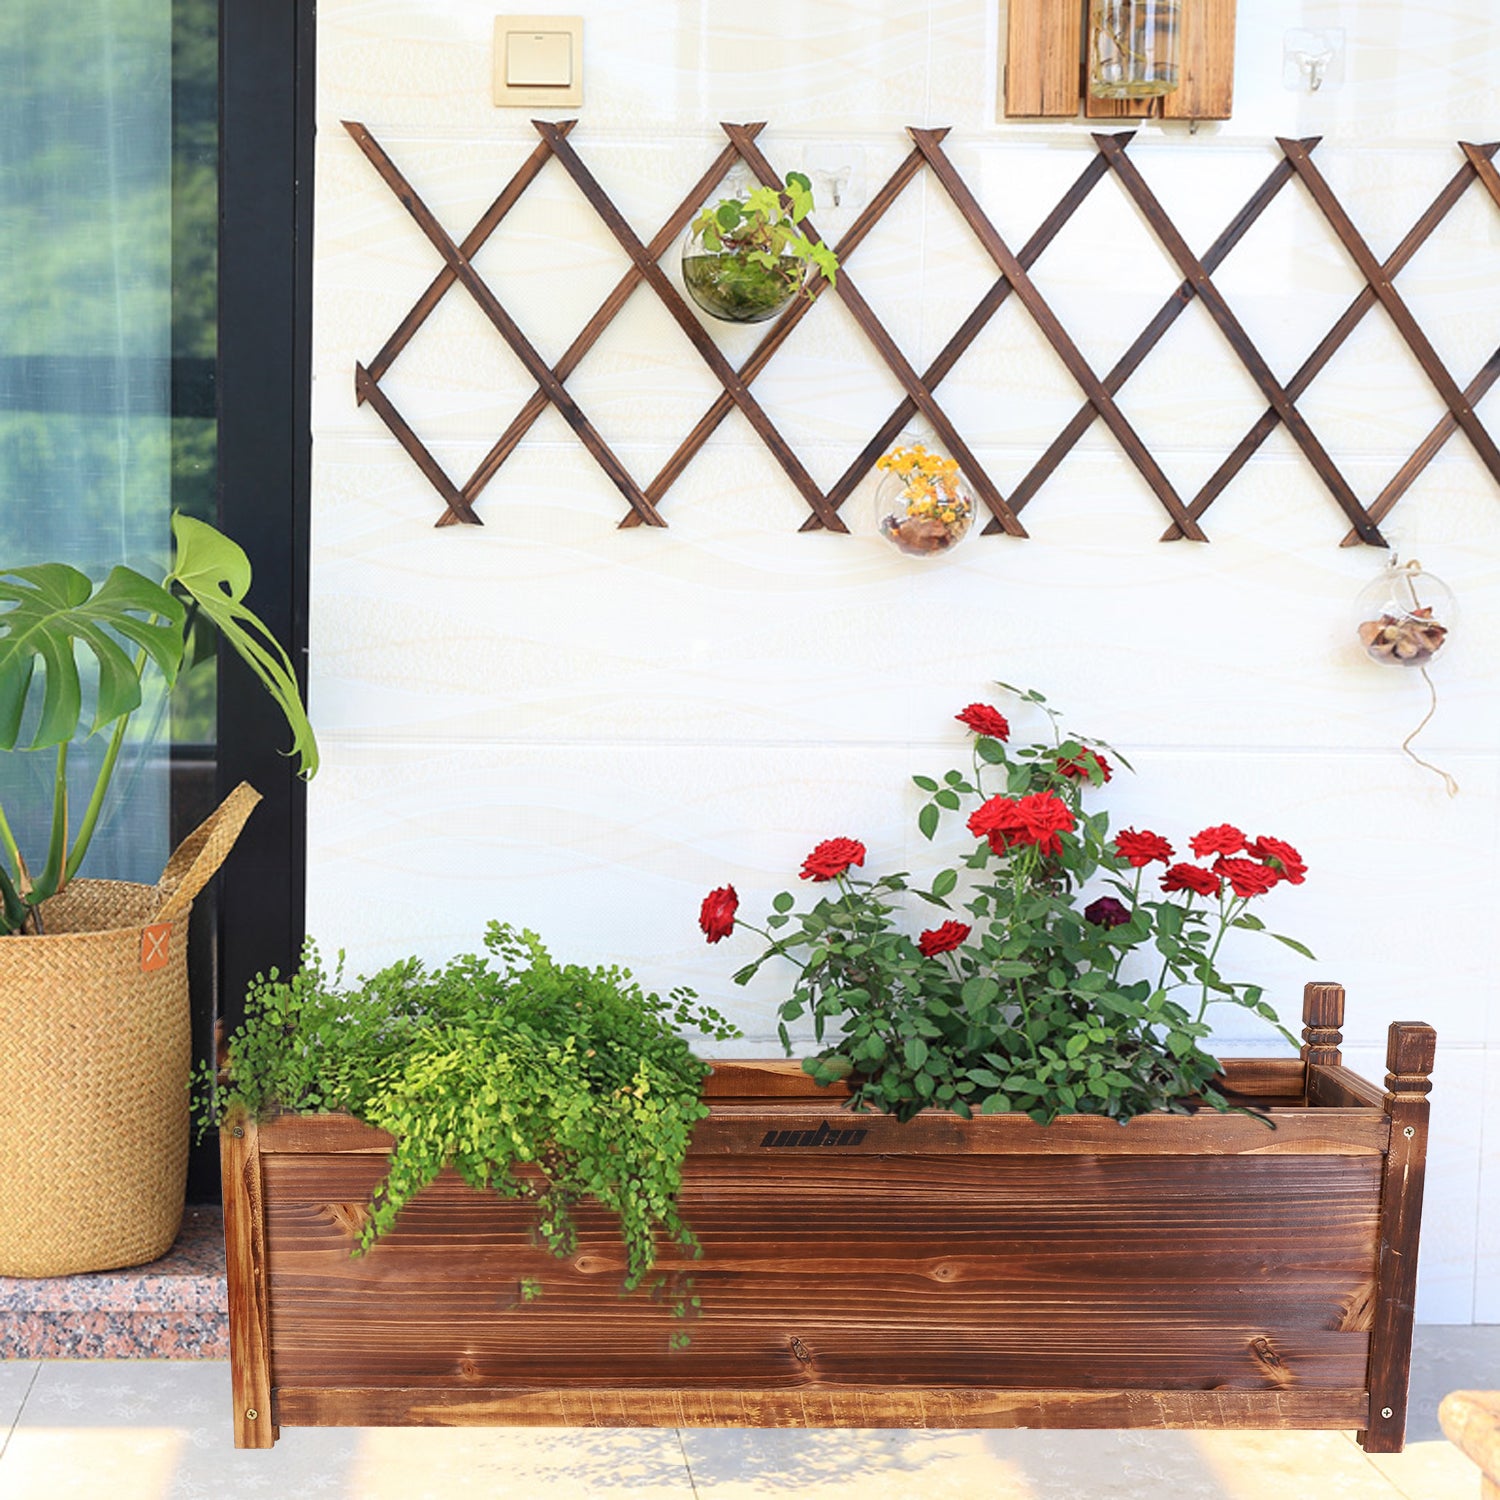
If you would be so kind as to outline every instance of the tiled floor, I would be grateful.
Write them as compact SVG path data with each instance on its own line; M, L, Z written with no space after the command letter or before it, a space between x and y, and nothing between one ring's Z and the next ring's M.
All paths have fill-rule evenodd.
M1402 1455L1368 1458L1346 1434L1038 1432L395 1429L287 1430L271 1452L234 1451L230 1442L228 1365L214 1361L0 1361L0 1497L7 1500L314 1500L587 1500L627 1495L645 1500L754 1500L758 1497L879 1500L1454 1500L1479 1500L1478 1471L1440 1438L1435 1404L1449 1388L1500 1385L1500 1328L1419 1328L1412 1397L1411 1443Z

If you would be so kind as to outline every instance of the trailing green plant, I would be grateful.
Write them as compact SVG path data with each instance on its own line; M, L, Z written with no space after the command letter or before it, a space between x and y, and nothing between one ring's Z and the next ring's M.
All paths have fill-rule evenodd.
M743 196L727 197L699 212L690 229L707 254L685 256L683 273L696 293L709 294L734 316L747 317L783 301L802 286L804 263L814 263L830 283L837 282L838 258L829 245L810 239L799 226L815 207L809 180L804 174L788 173L784 193L763 185Z
M310 779L318 765L317 746L287 653L245 603L252 572L243 550L206 523L178 513L172 517L175 559L160 584L125 566L116 566L98 587L81 571L60 562L0 570L0 751L56 749L48 848L40 861L28 864L0 806L0 880L0 935L42 931L41 903L63 890L80 870L98 826L130 722L143 702L143 678L153 668L169 691L200 628L214 627L250 667L281 710L291 730L300 773ZM75 829L70 820L68 757L71 744L108 730L109 740L83 815ZM97 681L91 717L83 719L84 689L79 662L85 653L94 659ZM42 666L40 691L35 667Z
M961 1114L1021 1111L1046 1124L1062 1113L1100 1114L1123 1121L1145 1111L1232 1107L1214 1083L1221 1068L1203 1047L1210 1005L1231 1002L1281 1027L1260 986L1226 979L1218 969L1219 948L1229 930L1264 931L1248 904L1282 882L1301 884L1306 868L1293 846L1266 835L1252 840L1228 823L1204 829L1190 840L1194 855L1209 863L1172 862L1173 846L1155 832L1127 830L1110 837L1107 813L1085 811L1084 796L1113 776L1104 742L1066 733L1039 692L1005 689L1050 718L1051 740L1012 749L1006 717L989 704L971 704L955 717L974 733L970 766L912 780L929 797L918 814L919 831L930 841L945 817L973 806L966 828L977 842L956 867L940 869L925 889L902 871L862 880L852 872L866 860L865 845L848 837L824 840L803 863L802 878L829 886L829 893L801 912L791 892L777 894L764 930L737 919L738 895L727 885L705 898L699 921L710 943L745 925L767 940L766 951L734 976L744 984L771 958L789 959L798 970L791 995L780 1007L782 1041L791 1050L788 1023L809 1015L820 1043L831 1026L838 1034L803 1066L820 1083L847 1079L854 1107L884 1110L905 1119L932 1105ZM912 938L902 928L908 894L950 913L956 901L972 921L952 917ZM1161 897L1142 891L1144 871L1162 863ZM1270 934L1310 958L1300 942Z
M709 1067L693 1054L679 1026L722 1040L738 1035L732 1024L683 988L665 998L643 991L624 969L557 964L536 935L491 921L484 937L485 955L462 955L433 970L410 958L346 988L341 967L330 977L310 944L299 972L285 981L274 973L257 980L247 995L245 1020L229 1041L226 1073L203 1097L205 1119L220 1120L234 1110L344 1110L395 1138L388 1173L376 1190L358 1248L367 1250L394 1225L403 1207L445 1167L452 1166L470 1186L533 1202L537 1236L555 1255L568 1256L576 1246L575 1204L590 1197L618 1216L626 1253L625 1291L635 1289L654 1266L659 1236L697 1252L697 1242L675 1206L692 1127L709 1112L699 1093ZM523 1302L537 1294L535 1286L521 1288Z

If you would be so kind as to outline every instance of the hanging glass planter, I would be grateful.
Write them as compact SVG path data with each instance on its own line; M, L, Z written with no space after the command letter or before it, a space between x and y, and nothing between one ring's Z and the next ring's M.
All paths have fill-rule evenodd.
M1088 90L1095 98L1146 99L1169 94L1179 86L1180 26L1180 0L1090 0Z
M1417 764L1441 777L1449 796L1458 795L1459 785L1450 774L1417 754L1411 746L1437 712L1437 690L1426 667L1442 651L1452 634L1457 608L1453 592L1437 577L1424 571L1417 560L1402 563L1392 554L1388 568L1358 594L1355 609L1358 638L1371 659L1382 664L1418 669L1429 693L1428 712L1402 742L1402 750Z
M1418 561L1401 563L1393 559L1382 575L1362 590L1356 602L1357 634L1367 653L1375 661L1396 666L1423 667L1442 650L1450 634L1457 607L1451 590L1437 576L1424 572Z
M968 533L975 514L974 496L956 461L917 442L899 445L877 461L877 468L885 473L875 495L876 524L880 534L907 556L933 556L951 549Z

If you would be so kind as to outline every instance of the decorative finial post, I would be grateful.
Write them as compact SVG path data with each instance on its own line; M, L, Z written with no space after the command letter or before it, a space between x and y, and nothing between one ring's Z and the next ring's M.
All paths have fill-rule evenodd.
M1328 982L1310 982L1305 985L1303 1011L1303 1046L1300 1053L1304 1063L1337 1067L1341 1062L1342 1027L1344 1016L1345 992L1341 985Z
M1385 1108L1390 1124L1390 1141L1384 1169L1382 1228L1376 1279L1376 1298L1369 1383L1371 1409L1363 1441L1366 1452L1398 1452L1404 1444L1416 1278L1418 1235L1422 1206L1429 1113L1430 1075L1435 1061L1436 1033L1428 1024L1396 1022L1389 1027Z

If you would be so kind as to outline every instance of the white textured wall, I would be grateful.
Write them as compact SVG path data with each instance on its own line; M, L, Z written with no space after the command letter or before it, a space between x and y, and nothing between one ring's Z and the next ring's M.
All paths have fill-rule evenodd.
M1099 423L1025 512L1030 541L973 537L949 559L907 561L872 535L797 534L806 508L740 417L730 417L663 503L670 529L617 530L624 502L552 411L478 502L486 527L434 529L436 497L351 386L354 361L371 359L440 262L338 124L367 123L457 240L536 142L525 113L489 105L491 5L468 0L322 0L319 16L312 695L326 763L310 797L309 930L363 969L415 949L434 958L470 947L491 915L535 927L567 958L625 960L653 987L686 981L735 1011L759 1052L773 1050L774 985L738 992L727 981L748 944L704 948L695 920L702 893L729 880L758 914L819 838L846 833L869 843L873 868L921 867L909 773L955 764L954 712L998 678L1037 686L1137 765L1108 790L1115 818L1177 837L1222 819L1291 839L1312 865L1307 886L1269 897L1267 916L1316 947L1316 967L1268 944L1240 948L1235 971L1263 979L1292 1023L1306 977L1340 978L1350 989L1350 1058L1378 1078L1390 1019L1428 1019L1440 1035L1420 1314L1433 1321L1500 1321L1500 1005L1496 998L1500 488L1458 437L1395 510L1387 532L1459 593L1463 625L1435 669L1442 705L1421 746L1463 783L1456 801L1397 749L1426 706L1420 679L1367 662L1353 638L1352 596L1383 564L1376 551L1338 548L1344 519L1290 441L1279 431L1207 515L1211 545L1158 544L1163 512ZM994 124L997 16L983 1L574 0L586 19L586 103L572 141L646 239L722 145L716 120L769 120L760 144L782 170L851 147L870 193L904 154L906 124L952 125L948 150L1012 246L1021 245L1089 157L1087 127ZM1276 134L1325 137L1315 159L1377 252L1386 256L1461 161L1454 141L1500 136L1493 0L1258 0L1241 8L1236 118L1226 126L1143 128L1131 155L1200 254L1272 167ZM558 356L626 263L558 166L551 165L476 262L544 354ZM643 289L570 382L572 392L641 482L653 474L718 390L680 331ZM930 360L990 282L992 270L934 182L918 180L847 267L915 366ZM464 477L534 386L462 292L450 294L384 384L451 473ZM1289 376L1361 284L1303 189L1290 187L1218 274L1218 282L1283 379ZM1123 393L1122 405L1180 489L1192 494L1265 405L1200 307L1192 307ZM840 305L823 298L755 389L817 479L831 483L899 394ZM1113 181L1104 182L1034 276L1097 369L1105 370L1178 280ZM942 403L1007 492L1078 406L1078 391L1013 298L941 390ZM1362 497L1376 494L1442 409L1380 312L1371 315L1300 404ZM1500 340L1500 210L1473 188L1398 283L1462 384ZM1317 97L1286 92L1280 75L1286 28L1346 27L1346 82ZM1272 1045L1233 1015L1218 1040L1227 1051ZM742 359L755 333L717 328L722 348ZM832 239L850 222L848 206L817 216ZM1500 397L1479 408L1500 436Z

